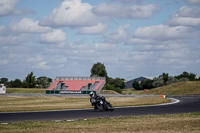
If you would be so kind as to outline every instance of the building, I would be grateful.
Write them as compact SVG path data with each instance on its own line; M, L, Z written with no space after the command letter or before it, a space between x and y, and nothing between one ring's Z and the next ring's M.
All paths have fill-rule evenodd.
M0 94L6 94L6 86L5 88L4 84L0 84Z
M88 93L93 92L97 94L98 94L104 86L106 82L106 78L104 77L56 77L50 87L46 90L46 94L90 94Z
M153 80L153 77L138 77L138 78L130 80L125 82L125 89L133 88L132 85L135 80L140 83L140 82L148 80Z

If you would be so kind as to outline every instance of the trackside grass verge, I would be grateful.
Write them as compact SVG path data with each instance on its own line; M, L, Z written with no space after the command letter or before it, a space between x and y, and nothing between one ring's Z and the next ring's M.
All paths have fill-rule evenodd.
M89 97L66 97L46 96L9 96L1 95L0 98L0 112L15 112L34 111L54 110L79 109L90 108L92 108L91 103L90 105ZM112 103L114 107L128 106L143 105L150 105L164 103L170 102L170 100L157 97L143 97L138 98L130 97L106 97L107 100Z
M188 81L186 82L181 82L175 83L161 87L160 87L153 89L150 90L145 92L144 91L141 93L139 94L147 94L164 95L200 95L200 81Z
M70 120L56 121L32 121L7 123L0 124L0 126L1 132L8 133L28 133L26 132L33 133L37 132L42 133L50 132L59 133L66 132L73 133L71 132L86 133L100 133L104 132L113 133L131 133L135 132L140 133L192 133L199 133L200 129L200 112L196 113L178 114L168 115L170 114L164 115L155 115L141 116L137 116L106 118L101 118L83 119L68 121Z
M6 91L6 93L36 93L45 94L46 93L46 89L44 88L7 88Z

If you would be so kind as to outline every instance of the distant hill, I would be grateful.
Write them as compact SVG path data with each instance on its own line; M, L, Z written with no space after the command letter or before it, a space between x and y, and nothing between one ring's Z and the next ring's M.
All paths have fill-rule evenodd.
M160 87L144 92L140 93L143 94L147 94L164 95L200 95L200 81L186 81L188 82L184 81L186 82L179 82L164 86Z

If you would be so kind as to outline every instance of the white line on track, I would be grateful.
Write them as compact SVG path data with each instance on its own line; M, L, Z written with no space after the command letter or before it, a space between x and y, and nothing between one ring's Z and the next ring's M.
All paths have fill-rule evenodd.
M114 107L117 108L124 108L137 107L135 108L142 107L146 107L159 106L170 105L175 104L180 102L180 100L173 98L167 98L172 100L172 102L168 103L159 104L153 105L147 105L133 106L119 107Z

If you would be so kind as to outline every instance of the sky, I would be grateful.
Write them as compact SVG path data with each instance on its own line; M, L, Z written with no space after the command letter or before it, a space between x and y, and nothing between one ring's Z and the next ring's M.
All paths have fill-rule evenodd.
M32 0L0 0L0 78L5 77L10 80L19 79L24 80L28 73L33 72L36 77L45 76L49 77L53 79L57 76L76 76L86 77L90 76L93 64L100 62L105 65L109 77L115 78L118 77L128 80L142 76L153 77L157 77L163 73L167 73L172 76L178 75L185 71L193 73L200 77L200 0L97 0L42 0L38 1Z

